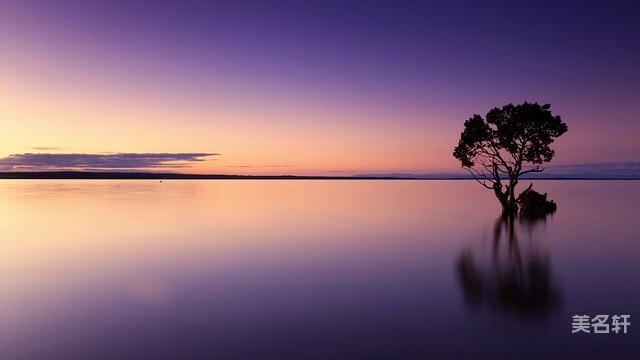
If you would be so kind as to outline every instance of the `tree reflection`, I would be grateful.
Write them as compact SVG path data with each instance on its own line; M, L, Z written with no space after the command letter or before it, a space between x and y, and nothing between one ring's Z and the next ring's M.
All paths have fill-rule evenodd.
M485 305L500 312L516 314L526 318L547 314L560 303L560 295L552 279L550 268L550 259L548 253L540 248L534 238L535 228L546 222L546 218L527 219L509 216L498 218L495 223L489 261L482 258L483 252L479 251L474 252L472 248L464 248L457 260L456 267L466 303L477 308ZM520 243L518 237L523 234L528 235L528 240L524 246Z

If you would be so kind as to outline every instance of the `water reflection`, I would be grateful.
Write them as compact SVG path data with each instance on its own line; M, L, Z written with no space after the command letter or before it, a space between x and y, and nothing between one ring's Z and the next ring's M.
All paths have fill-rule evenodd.
M463 359L479 357L501 359L608 356L632 354L638 347L633 336L573 336L570 331L571 314L637 313L640 300L637 283L640 223L634 210L640 201L640 182L544 181L538 187L555 195L562 208L551 220L497 220L486 217L486 205L495 200L472 182L458 181L166 181L0 181L0 273L4 274L0 303L0 359L359 359L382 358L407 359ZM462 301L462 290L468 296L468 304ZM465 207L452 199L466 199ZM460 253L462 242L472 242ZM480 236L478 230L485 228L487 236ZM541 317L544 321L521 321ZM459 273L451 268L459 263Z
M546 222L546 217L536 218L498 217L494 226L490 254L486 256L486 246L477 249L470 246L463 248L457 260L456 268L466 304L475 309L486 307L501 314L514 314L523 319L543 318L559 306L561 302L560 291L552 276L549 252L536 241L536 234Z

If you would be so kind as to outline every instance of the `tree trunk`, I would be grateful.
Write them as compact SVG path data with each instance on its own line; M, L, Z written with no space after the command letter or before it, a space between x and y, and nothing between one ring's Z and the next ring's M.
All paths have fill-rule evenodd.
M504 215L511 215L516 214L518 210L518 206L516 202L515 201L511 199L507 199L505 202L501 201L502 209Z
M511 215L516 214L518 210L518 206L516 201L515 192L515 186L517 183L517 179L513 180L510 180L509 184L502 192L502 186L499 182L494 185L494 192L500 203L502 208L503 215Z
M516 200L517 200L515 194L515 188L518 182L517 178L513 179L510 179L510 183L508 187L508 212L513 214L517 213L518 209L518 206Z
M502 185L499 182L494 184L494 192L502 207L503 213L504 214L508 214L513 212L509 209L513 209L510 203L509 191L508 187L503 193L502 189Z

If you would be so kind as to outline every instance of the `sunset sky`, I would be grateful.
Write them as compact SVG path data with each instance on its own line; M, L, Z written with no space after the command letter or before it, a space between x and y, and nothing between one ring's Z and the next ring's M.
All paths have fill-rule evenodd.
M570 131L556 143L558 165L640 162L640 29L637 24L640 6L628 1L499 3L445 2L364 1L360 2L330 1L0 1L0 170L79 167L84 168L147 169L200 173L251 174L344 174L406 172L418 173L459 171L459 165L451 155L465 120L475 113L485 114L491 107L526 101L552 104L552 112L562 116Z

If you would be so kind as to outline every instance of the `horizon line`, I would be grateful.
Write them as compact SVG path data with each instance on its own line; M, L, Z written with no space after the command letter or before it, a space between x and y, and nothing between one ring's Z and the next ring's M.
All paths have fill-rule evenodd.
M438 180L476 180L472 177L464 174L456 176L418 175L400 174L396 175L384 174L377 175L373 174L365 174L345 176L317 175L252 175L230 174L190 174L170 172L118 171L38 171L8 172L0 172L0 180L41 179L59 179L80 180L84 179L107 180L133 180L137 179L144 180L215 180L252 179L259 180L278 179L285 180L289 179L312 180ZM620 175L579 176L547 174L547 176L531 177L522 177L521 180L640 180L640 175L618 176Z

